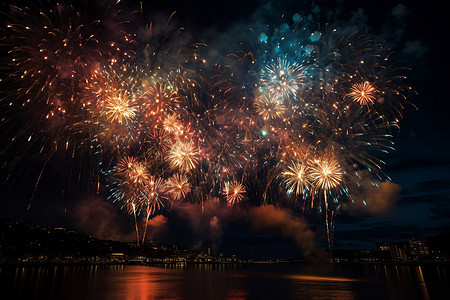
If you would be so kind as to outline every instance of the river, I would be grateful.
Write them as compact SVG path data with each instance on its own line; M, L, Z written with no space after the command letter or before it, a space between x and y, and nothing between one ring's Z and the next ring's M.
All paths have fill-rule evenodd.
M2 299L85 299L89 300L114 299L140 300L145 299L318 299L450 299L450 267L430 265L421 266L354 264L311 264L307 265L287 264L248 264L246 265L193 265L182 267L178 266L132 266L114 265L64 266L18 267L6 266L0 267L0 283Z

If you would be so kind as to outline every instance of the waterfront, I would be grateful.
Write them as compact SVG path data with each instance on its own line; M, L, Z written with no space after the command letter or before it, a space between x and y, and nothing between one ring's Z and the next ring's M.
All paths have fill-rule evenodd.
M157 267L145 266L113 265L106 266L98 265L78 266L0 267L0 278L4 299L172 299L176 298L181 299L448 299L450 295L449 280L450 270L449 266L423 265L399 266L395 265L345 264L256 264L234 265L211 265L206 264L186 267L162 266Z

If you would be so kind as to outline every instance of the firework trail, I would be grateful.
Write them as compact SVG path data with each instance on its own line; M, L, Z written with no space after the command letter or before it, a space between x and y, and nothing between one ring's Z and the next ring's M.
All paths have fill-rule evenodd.
M142 238L142 244L144 244L150 216L156 212L162 210L164 207L164 200L166 199L165 192L165 184L163 178L157 178L154 176L150 176L144 185L144 188L142 204L145 210L145 215L146 221Z

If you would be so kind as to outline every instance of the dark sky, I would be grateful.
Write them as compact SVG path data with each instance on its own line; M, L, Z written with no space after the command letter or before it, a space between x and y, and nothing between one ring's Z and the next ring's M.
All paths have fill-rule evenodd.
M450 124L448 117L450 110L448 87L448 55L445 47L448 30L445 1L316 1L323 22L328 19L344 24L357 15L369 33L382 39L385 45L397 52L397 59L413 69L409 74L410 85L419 93L409 98L419 109L410 107L405 110L405 118L401 122L401 132L395 137L396 149L385 158L386 164L385 171L402 190L394 213L384 217L343 213L337 217L335 240L335 248L371 248L375 242L402 240L419 236L425 237L448 232L450 227ZM59 179L61 175L59 169L46 172L36 193L30 211L26 208L33 192L33 182L26 175L13 186L3 186L0 192L1 201L0 218L7 219L27 220L35 223L71 227L90 232L97 232L96 227L101 227L103 236L121 238L129 236L133 224L131 218L101 197L94 197L84 193L65 195L61 192L66 184ZM154 20L167 18L172 11L177 11L173 23L184 27L187 34L192 40L206 42L209 48L218 48L222 53L227 55L228 41L239 44L239 27L244 33L248 26L261 21L262 16L268 18L267 23L277 24L277 20L283 13L290 14L298 12L304 15L310 6L309 1L233 1L144 1L144 17ZM240 253L244 256L297 256L298 249L291 237L275 233L260 233L250 229L247 214L238 220L228 215L221 215L221 226L215 231L210 227L214 211L201 217L195 214L192 207L181 207L170 213L167 219L155 220L155 238L162 241L177 243L186 247L215 247L226 254ZM325 241L318 228L313 228L319 232L316 236L319 246L325 246ZM135 8L139 1L126 1L127 6ZM80 219L88 222L89 226L80 225ZM106 218L92 223L99 215ZM214 53L206 52L206 56L214 57Z

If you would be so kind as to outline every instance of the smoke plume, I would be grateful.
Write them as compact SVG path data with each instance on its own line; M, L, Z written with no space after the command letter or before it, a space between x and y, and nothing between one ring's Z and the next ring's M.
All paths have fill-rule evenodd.
M401 186L389 181L384 181L375 186L371 184L363 191L363 194L355 198L363 200L356 200L352 203L344 205L344 209L349 211L351 213L357 214L361 216L370 216L383 217L390 216L395 213L398 199L400 198ZM353 198L351 194L351 198Z
M259 232L266 232L277 233L286 238L294 240L304 254L308 254L314 251L315 247L315 234L312 230L308 228L308 224L303 220L294 215L291 211L275 207L271 204L266 206L254 207L249 211L249 220L253 229Z
M112 203L99 198L93 198L86 201L79 201L77 205L74 208L75 224L80 231L87 233L97 238L102 239L126 241L132 241L136 238L133 229L127 221L127 215L122 212Z

